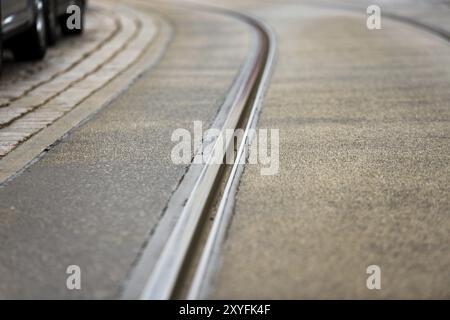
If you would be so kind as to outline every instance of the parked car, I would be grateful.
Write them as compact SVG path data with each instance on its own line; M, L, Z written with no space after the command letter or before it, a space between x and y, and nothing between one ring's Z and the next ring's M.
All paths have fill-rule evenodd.
M54 43L58 38L60 33L67 34L82 34L84 27L84 16L86 5L86 0L0 0L0 14L1 18L0 31L0 55L3 51L3 47L7 47L11 49L16 59L23 60L34 60L41 59L46 55L47 46ZM69 29L66 22L70 14L67 13L67 8L71 5L78 5L81 10L81 29Z

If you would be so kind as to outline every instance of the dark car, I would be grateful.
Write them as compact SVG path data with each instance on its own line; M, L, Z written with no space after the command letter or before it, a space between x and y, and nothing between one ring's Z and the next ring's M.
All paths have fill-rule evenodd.
M44 58L48 44L52 44L56 41L60 33L67 34L79 34L83 32L84 24L84 15L86 4L86 0L0 0L0 14L1 18L0 31L0 55L4 46L11 49L16 59L25 60L34 60ZM67 8L71 5L77 5L81 10L81 25L79 29L69 29L66 22L70 14L67 13Z

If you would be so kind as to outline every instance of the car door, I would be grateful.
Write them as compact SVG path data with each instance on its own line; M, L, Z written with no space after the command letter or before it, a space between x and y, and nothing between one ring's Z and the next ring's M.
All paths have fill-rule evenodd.
M27 23L30 19L32 15L31 2L30 0L1 0L2 26L3 34L8 34L17 28Z

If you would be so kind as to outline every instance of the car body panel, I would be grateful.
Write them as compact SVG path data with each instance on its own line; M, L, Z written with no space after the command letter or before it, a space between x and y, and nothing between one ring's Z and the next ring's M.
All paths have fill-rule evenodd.
M34 16L33 8L32 3L33 0L0 0L1 6L2 35L4 39L8 38L13 35L22 30L27 28L31 23Z
M32 22L34 18L33 3L34 0L0 0L1 10L2 34L3 39L5 40L27 28ZM79 3L79 1L73 0L45 0L54 4L57 16L61 16L65 14L68 6Z

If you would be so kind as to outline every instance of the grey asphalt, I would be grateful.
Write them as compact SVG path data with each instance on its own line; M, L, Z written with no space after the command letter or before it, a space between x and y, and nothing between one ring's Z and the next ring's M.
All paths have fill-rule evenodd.
M185 166L174 165L170 158L172 146L171 135L176 128L192 129L194 120L203 120L206 126L212 122L249 49L250 30L246 25L212 13L201 13L174 7L163 7L152 9L143 6L141 10L163 13L174 27L174 37L159 65L144 74L129 90L83 125L73 131L17 177L0 188L0 298L44 298L118 298L144 244L160 218L171 195L185 171ZM66 287L66 267L77 264L81 269L81 290L68 291Z
M310 298L450 298L450 142L450 45L445 40L409 24L382 18L383 30L367 31L365 10L338 10L335 6L345 2L325 0L318 6L287 2L246 0L222 3L254 13L272 25L278 37L278 55L258 127L280 129L280 174L275 176L261 176L259 165L247 165L238 191L235 213L227 234L208 298ZM130 89L80 127L71 132L17 177L0 188L0 298L119 298L146 242L154 230L186 168L172 164L170 135L177 128L191 129L194 119L212 123L249 49L249 27L232 19L213 14L160 6L154 9L169 19L175 30L174 38L159 64L136 81ZM448 1L438 0L428 4L415 0L395 2L373 1L394 12L449 31ZM82 291L66 289L66 267L75 264L82 269ZM366 267L373 264L381 267L381 290L367 290L366 285Z
M234 216L226 238L209 298L274 298L278 299L385 298L450 298L450 47L448 42L421 29L382 17L382 30L369 31L366 27L366 13L292 4L283 6L281 2L248 2L234 4L266 20L275 29L279 42L277 65L265 101L258 128L280 128L280 174L275 176L261 176L259 165L247 165L240 184ZM381 290L369 290L366 286L366 268L373 264L381 267ZM421 19L438 22L432 15L443 17L441 6L431 7ZM405 13L410 4L404 1Z

